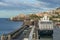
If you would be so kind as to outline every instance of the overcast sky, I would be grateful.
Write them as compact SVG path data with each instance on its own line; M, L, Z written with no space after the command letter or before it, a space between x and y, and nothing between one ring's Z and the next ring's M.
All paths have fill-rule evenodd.
M42 11L44 11L52 9L59 7L60 7L60 0L0 0L0 18L4 18L5 16L5 18L18 15L18 14L23 13L27 14L30 13L34 13Z

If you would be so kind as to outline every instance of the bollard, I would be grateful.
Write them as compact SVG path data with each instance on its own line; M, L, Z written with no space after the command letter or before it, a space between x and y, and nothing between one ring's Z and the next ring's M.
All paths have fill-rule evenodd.
M35 34L34 32L33 34L33 40L35 40L36 39Z
M4 33L1 37L1 40L5 40L5 38Z
M11 40L11 35L8 35L8 40Z
M35 38L35 33L33 33L33 38Z

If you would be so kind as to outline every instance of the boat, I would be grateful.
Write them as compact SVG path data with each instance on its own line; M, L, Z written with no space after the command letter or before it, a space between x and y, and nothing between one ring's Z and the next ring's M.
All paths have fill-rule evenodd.
M53 27L54 29L53 21L49 20L49 17L47 15L43 15L45 16L39 20L38 23L39 28L38 32L40 36L46 36L44 35L51 36L53 33Z

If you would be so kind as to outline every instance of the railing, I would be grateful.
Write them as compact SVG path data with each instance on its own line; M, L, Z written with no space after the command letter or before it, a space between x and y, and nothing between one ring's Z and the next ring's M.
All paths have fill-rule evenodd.
M29 26L24 26L18 29L13 32L10 33L6 35L5 34L1 36L0 40L1 39L2 40L12 40L12 38L16 38L19 34L22 34L20 33L24 31L23 30L27 28Z
M33 34L35 27L36 26L32 26L32 29L29 36L28 40L33 40Z

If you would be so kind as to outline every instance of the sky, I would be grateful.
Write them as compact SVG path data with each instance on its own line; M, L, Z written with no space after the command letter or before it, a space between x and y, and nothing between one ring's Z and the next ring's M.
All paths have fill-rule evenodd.
M7 18L15 16L21 13L29 14L30 13L35 13L49 10L59 7L60 7L60 0L0 0L0 18Z

